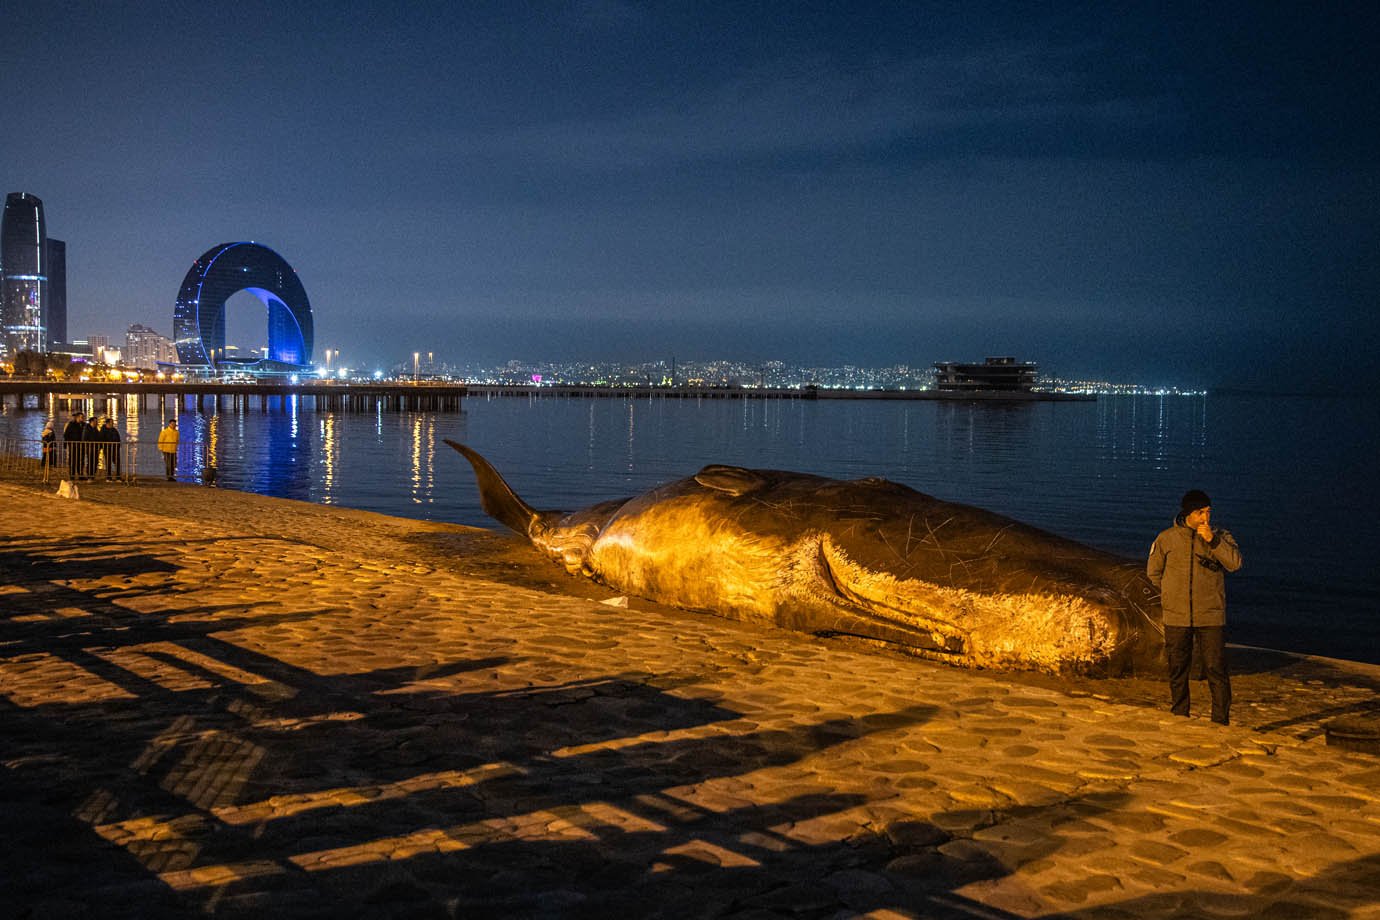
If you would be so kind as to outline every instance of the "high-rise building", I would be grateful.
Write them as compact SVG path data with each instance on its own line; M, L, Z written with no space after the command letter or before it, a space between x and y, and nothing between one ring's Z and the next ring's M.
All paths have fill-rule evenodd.
M43 321L47 309L48 281L46 273L47 246L45 221L42 200L30 194L19 192L8 194L0 226L0 270L3 274L0 295L0 351L11 358L21 351L46 351Z
M229 357L226 339L225 306L228 297L247 289L267 307L269 353L266 360L279 365L310 365L313 345L313 320L309 300L295 270L276 252L255 242L223 243L205 252L192 266L183 281L174 310L174 338L181 364L213 368Z
M130 367L151 370L156 368L159 363L177 363L176 351L172 340L141 324L135 324L130 326L126 333L123 354L124 363Z
M64 347L67 339L66 242L49 237L47 241L48 256L47 261L48 296L43 303L43 322L47 350L51 351Z

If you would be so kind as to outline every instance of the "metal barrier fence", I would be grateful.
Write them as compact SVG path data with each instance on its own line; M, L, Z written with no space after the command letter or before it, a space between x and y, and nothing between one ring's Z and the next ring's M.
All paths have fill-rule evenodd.
M120 442L53 442L0 436L0 474L13 478L29 478L55 483L65 479L77 481L104 481L132 483L138 479L164 479L168 476L165 458L155 442L124 441ZM206 445L200 442L181 442L176 452L175 479L202 483L207 480Z

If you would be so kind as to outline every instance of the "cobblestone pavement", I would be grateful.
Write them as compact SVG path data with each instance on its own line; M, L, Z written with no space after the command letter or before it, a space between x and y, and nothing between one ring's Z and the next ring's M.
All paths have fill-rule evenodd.
M182 485L143 493L148 510L0 486L0 815L5 831L0 917L347 916L1257 917L1380 918L1380 758L1328 748L1316 728L1319 717L1373 705L1380 669L1326 662L1259 669L1242 680L1266 704L1229 728L1169 715L1106 683L1065 684L947 668L901 655L632 602L626 609L542 586L470 531L290 503L248 499ZM471 567L438 562L441 548L477 547Z

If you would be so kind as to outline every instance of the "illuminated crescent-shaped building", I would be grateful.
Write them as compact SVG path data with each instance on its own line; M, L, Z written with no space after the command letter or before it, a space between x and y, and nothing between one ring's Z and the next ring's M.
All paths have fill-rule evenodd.
M252 242L236 242L217 245L198 258L183 280L174 311L174 335L179 364L217 369L226 363L225 301L242 290L254 295L267 307L268 355L252 362L254 369L269 373L299 370L310 363L313 345L313 321L308 297L294 269L272 249ZM230 364L245 365L243 360L230 359Z

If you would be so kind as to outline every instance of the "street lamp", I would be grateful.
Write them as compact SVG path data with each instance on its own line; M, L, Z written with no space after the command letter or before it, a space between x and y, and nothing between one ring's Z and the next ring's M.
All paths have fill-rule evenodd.
M328 374L330 370L330 365L332 353L332 349L325 349L325 367Z
M420 352L414 352L414 385L418 382L419 370L419 362Z

